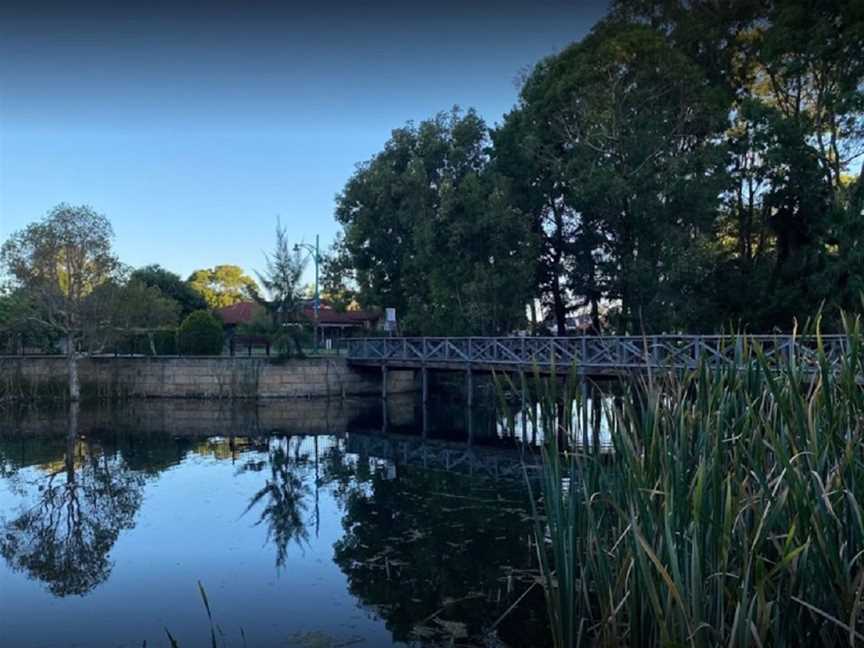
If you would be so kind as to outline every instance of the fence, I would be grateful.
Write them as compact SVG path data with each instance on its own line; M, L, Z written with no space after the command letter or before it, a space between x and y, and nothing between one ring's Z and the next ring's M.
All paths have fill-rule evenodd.
M790 363L816 368L821 348L830 363L838 363L848 348L848 338L842 335L820 336L763 335L743 336L699 335L662 335L652 336L507 337L491 338L482 337L452 338L441 337L361 338L347 340L347 355L349 362L417 366L516 366L566 369L575 365L581 369L604 370L619 370L653 368L694 368L703 363L712 366L740 362L758 349L771 367L778 368Z

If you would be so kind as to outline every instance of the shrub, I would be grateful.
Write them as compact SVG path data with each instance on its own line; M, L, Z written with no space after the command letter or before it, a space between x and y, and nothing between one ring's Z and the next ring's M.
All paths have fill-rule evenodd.
M181 354L198 355L221 355L223 347L224 337L221 323L207 311L199 310L191 313L182 322L179 329L179 349Z

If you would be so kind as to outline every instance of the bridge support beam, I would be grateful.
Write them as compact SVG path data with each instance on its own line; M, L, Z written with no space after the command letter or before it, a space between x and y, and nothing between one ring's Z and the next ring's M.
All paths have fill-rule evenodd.
M519 371L521 395L521 409L520 409L522 417L522 443L525 444L527 440L527 424L528 420L527 407L526 380L524 370Z
M469 446L473 444L473 373L469 364L466 369L466 393L467 403L466 414L468 418L467 422L468 440L468 444Z
M582 421L581 420L583 452L587 452L590 446L588 432L589 417L588 400L588 387L586 378L582 378L580 386L580 406Z
M428 370L425 365L421 369L421 398L422 420L422 436L426 439L428 428Z
M388 377L388 370L386 364L382 364L381 371L382 369L382 399L386 399L388 394L387 395Z

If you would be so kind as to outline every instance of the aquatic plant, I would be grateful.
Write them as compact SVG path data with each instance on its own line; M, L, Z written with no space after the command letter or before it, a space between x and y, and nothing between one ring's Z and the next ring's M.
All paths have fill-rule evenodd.
M829 358L817 332L810 363L791 353L778 368L757 341L745 339L739 360L724 366L645 376L627 398L604 404L604 413L610 427L613 453L601 453L593 444L579 444L581 424L589 411L573 376L561 387L551 378L539 408L545 424L557 428L544 449L542 499L535 509L538 554L555 648L582 646L831 646L864 642L864 519L860 504L864 495L864 387L864 341L859 321L846 321L848 338L843 354Z

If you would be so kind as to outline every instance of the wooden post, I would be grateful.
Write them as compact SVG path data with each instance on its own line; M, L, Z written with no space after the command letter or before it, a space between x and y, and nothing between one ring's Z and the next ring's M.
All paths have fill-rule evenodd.
M520 377L521 397L522 430L522 443L525 444L527 440L527 423L528 419L527 412L527 406L526 383L524 370L520 369L519 373Z
M428 370L425 365L421 369L421 396L422 434L423 438L427 438L428 426L428 417L427 419L428 409L427 405L428 401Z
M590 446L588 432L588 387L586 378L582 378L580 385L581 400L582 432L582 436L583 452L587 453Z

